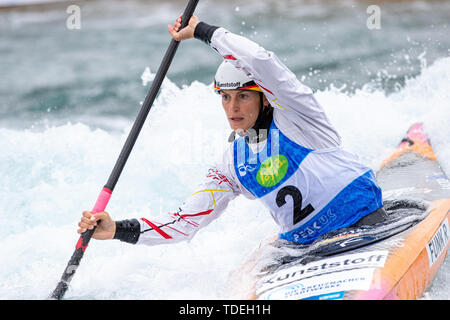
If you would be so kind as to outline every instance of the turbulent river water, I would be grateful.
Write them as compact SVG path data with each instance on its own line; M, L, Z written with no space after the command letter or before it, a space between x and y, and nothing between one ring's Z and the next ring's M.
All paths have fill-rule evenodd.
M44 299L52 291L73 251L77 238L76 225L82 211L91 208L111 170L150 85L145 76L156 71L170 40L166 27L184 9L185 1L75 1L81 12L80 29L69 29L67 25L69 2L0 8L0 232L0 299ZM359 156L364 163L377 170L413 122L423 121L443 170L450 175L450 104L449 76L450 72L449 1L282 1L211 1L200 1L196 14L203 20L250 38L275 53L304 83L311 87L343 139L343 147ZM217 96L212 91L212 79L221 58L203 43L192 39L181 44L163 86L110 201L108 211L117 219L149 216L175 210L202 178L206 169L226 146L229 129ZM71 299L222 299L229 274L244 261L263 239L276 233L277 229L268 212L259 204L239 197L231 203L222 217L197 234L191 242L153 247L133 246L115 241L92 241L65 297ZM450 267L448 259L423 299L449 299ZM368 28L368 6L375 3L380 9L379 29ZM24 3L28 1L1 1L0 5Z

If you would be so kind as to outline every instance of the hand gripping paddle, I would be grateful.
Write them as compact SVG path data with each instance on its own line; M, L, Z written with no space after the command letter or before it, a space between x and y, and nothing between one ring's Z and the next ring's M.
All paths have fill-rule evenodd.
M176 41L172 39L161 64L154 79L151 87L144 101L140 111L135 121L124 145L107 182L100 193L92 211L94 213L104 211L110 199L115 186L136 141L142 127L155 99L175 54L180 42ZM70 282L78 267L91 238L96 228L86 231L82 233L76 245L75 251L69 261L67 266L64 271L59 282L49 298L61 300L68 288ZM184 28L188 23L197 5L199 0L190 0L183 14L181 28Z

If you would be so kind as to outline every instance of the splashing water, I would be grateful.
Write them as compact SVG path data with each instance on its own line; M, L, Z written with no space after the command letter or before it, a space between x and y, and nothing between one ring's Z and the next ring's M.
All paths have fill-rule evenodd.
M122 132L93 129L82 123L69 123L40 130L19 130L0 128L0 193L2 200L0 204L0 253L2 260L0 267L0 299L45 299L54 288L77 241L76 224L82 211L91 208L117 157L131 126L129 121ZM129 245L116 241L92 241L66 295L67 299L219 299L223 297L229 273L241 265L262 240L275 234L277 229L269 214L259 203L238 197L218 220L199 232L191 242L151 247ZM120 179L107 210L116 219L150 216L175 210L202 178L208 165L218 157L226 146L229 130L217 95L213 94L211 84L196 82L180 87L166 79L158 97ZM437 155L445 172L450 173L450 149L448 145L450 111L449 104L448 75L450 71L450 58L444 58L423 69L420 75L407 81L404 88L391 94L364 88L350 94L334 88L316 92L317 97L342 136L345 148L359 155L362 161L377 170L383 159L392 151L411 124L417 121L423 121ZM447 260L424 299L448 299L449 267Z

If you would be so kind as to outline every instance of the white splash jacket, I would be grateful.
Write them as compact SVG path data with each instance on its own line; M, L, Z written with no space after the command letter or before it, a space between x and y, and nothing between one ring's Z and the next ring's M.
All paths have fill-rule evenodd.
M298 243L308 244L327 232L351 225L383 206L381 193L372 170L359 162L356 156L343 150L340 146L340 137L329 121L323 109L314 96L311 89L299 82L296 77L275 55L250 40L226 30L201 23L197 27L196 36L207 43L224 58L243 71L260 87L273 108L273 119L266 139L258 144L249 144L244 137L240 137L230 144L223 156L222 162L209 169L204 181L190 197L183 203L178 212L155 218L142 218L138 220L117 223L117 230L115 238L132 243L154 245L191 239L199 229L207 225L222 214L231 200L241 194L250 199L259 199L265 205L280 228L279 238Z

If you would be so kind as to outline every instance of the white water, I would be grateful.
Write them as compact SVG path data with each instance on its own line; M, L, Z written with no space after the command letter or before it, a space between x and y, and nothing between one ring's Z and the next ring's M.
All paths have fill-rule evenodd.
M118 120L118 127L124 127L121 135L89 127L81 123L21 131L0 128L0 235L0 299L45 299L54 288L72 253L78 237L76 226L82 210L91 209L101 188L106 181L132 124ZM276 233L276 225L260 204L239 197L228 208L222 217L197 234L191 242L153 247L134 246L115 241L92 241L66 295L70 299L222 299L229 272L244 262L262 240ZM212 92L211 86L196 82L183 89L166 80L116 188L107 210L116 219L150 216L176 209L203 177L204 171L225 146L229 130L217 95ZM350 95L341 90L333 89L315 94L342 136L346 149L360 155L361 160L376 170L382 161L398 143L410 125L418 120L424 122L437 155L446 173L450 174L450 88L449 84L450 58L437 61L424 69L421 75L408 81L402 90L389 96L380 91L372 92L367 88ZM448 293L450 268L447 260L424 299L449 299Z

